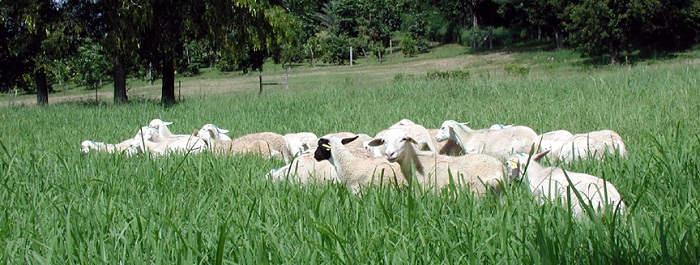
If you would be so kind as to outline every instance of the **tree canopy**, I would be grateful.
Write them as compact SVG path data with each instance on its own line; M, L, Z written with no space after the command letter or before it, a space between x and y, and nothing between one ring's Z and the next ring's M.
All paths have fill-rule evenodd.
M629 62L631 56L649 51L674 51L686 49L698 43L700 34L700 0L586 0L566 1L544 0L523 1L509 0L465 0L459 1L373 0L270 0L256 1L234 0L146 0L140 1L118 0L15 0L0 2L0 63L14 67L0 67L0 92L19 88L37 94L37 103L47 104L52 83L64 80L94 88L95 80L105 78L113 82L115 103L127 103L126 82L128 77L160 76L162 80L162 103L175 103L174 80L176 74L194 75L203 66L215 66L222 71L260 70L267 59L285 64L307 61L314 65L317 59L334 64L345 64L349 58L349 45L362 55L375 55L380 61L392 39L409 41L409 56L429 51L430 43L458 42L476 49L478 39L483 38L487 27L498 27L502 35L489 37L509 39L503 45L553 36L557 48L570 47L590 57L607 57L612 64Z

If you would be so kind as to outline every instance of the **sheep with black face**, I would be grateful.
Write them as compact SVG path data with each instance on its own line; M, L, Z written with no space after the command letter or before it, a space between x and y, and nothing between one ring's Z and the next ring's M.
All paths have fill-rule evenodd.
M398 164L389 162L384 159L378 158L361 158L354 155L345 145L355 140L358 136L343 139L332 136L319 139L317 148L314 154L314 158L318 161L327 160L333 165L337 173L339 180L345 183L354 193L358 193L362 187L370 184L403 186L407 183L402 173Z

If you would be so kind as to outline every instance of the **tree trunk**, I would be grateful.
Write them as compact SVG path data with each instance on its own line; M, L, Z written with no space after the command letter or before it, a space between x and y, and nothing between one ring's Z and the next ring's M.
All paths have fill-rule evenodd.
M620 63L620 49L615 47L614 46L611 50L610 54L611 60L611 64L616 65Z
M35 71L34 75L36 84L37 100L37 104L40 105L48 105L48 93L47 76L45 70L42 66L39 66Z
M557 50L561 50L563 47L563 37L559 31L557 30L555 30L555 38L557 49Z
M113 77L114 81L114 103L119 104L128 103L128 98L126 92L126 77L123 62L123 55L119 54L115 56Z
M174 64L172 60L167 60L163 62L162 69L162 96L161 103L166 104L171 104L175 103L174 84Z

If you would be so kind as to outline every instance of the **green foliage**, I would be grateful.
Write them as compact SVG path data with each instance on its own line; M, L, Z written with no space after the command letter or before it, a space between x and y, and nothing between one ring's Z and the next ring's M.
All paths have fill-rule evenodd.
M331 34L322 39L321 48L323 51L322 58L323 62L328 63L339 65L342 65L349 61L349 50L352 45L354 40L346 35L333 35ZM357 48L355 45L354 49L354 53L357 54Z
M530 67L519 65L511 64L509 64L504 67L505 72L510 75L515 76L526 77L529 73L530 71Z
M405 57L413 57L417 55L418 51L418 47L416 41L409 35L405 35L402 39L400 44L402 51Z
M469 71L463 70L450 70L448 71L429 71L427 74L427 78L430 79L451 80L455 80L464 81L469 80L470 76L470 75Z
M74 59L74 69L73 67L74 74L73 76L76 83L81 86L84 86L88 89L96 89L101 85L101 81L109 77L109 72L111 69L110 61L103 55L102 46L89 40L87 42L78 48L78 53Z

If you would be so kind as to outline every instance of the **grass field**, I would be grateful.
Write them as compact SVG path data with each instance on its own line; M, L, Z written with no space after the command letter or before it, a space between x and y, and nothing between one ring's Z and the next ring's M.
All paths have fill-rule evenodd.
M8 106L1 109L0 194L0 262L7 264L142 264L220 264L224 263L355 264L383 263L414 264L700 264L700 134L700 67L696 57L662 61L629 67L588 68L571 54L528 52L408 60L383 66L373 63L351 67L295 67L290 89L270 88L257 97L257 76L220 76L213 72L183 81L191 92L199 85L206 93L187 92L184 102L167 108L157 104L148 92L159 87L140 86L129 93L134 102L122 107L82 100L53 104L46 107ZM368 188L360 198L338 184L300 185L265 181L264 174L284 163L252 157L218 157L208 153L163 157L80 154L79 143L85 138L114 143L134 136L135 130L155 117L174 122L170 127L174 133L188 133L208 122L230 130L231 137L260 131L289 132L311 131L320 135L331 132L346 131L373 134L406 117L433 129L447 119L469 122L478 129L495 123L528 125L539 133L559 129L582 132L604 129L616 130L626 141L629 159L609 158L602 161L580 161L563 166L568 169L603 177L616 186L628 206L627 213L594 218L573 219L565 207L536 204L526 187L511 184L502 195L476 199L468 195L448 196L414 190ZM469 79L439 80L425 78L425 72L441 69L469 71ZM510 74L503 70L508 64L531 68L527 75ZM279 77L282 69L271 68L269 75ZM242 89L213 91L223 85ZM572 58L549 62L551 56Z

